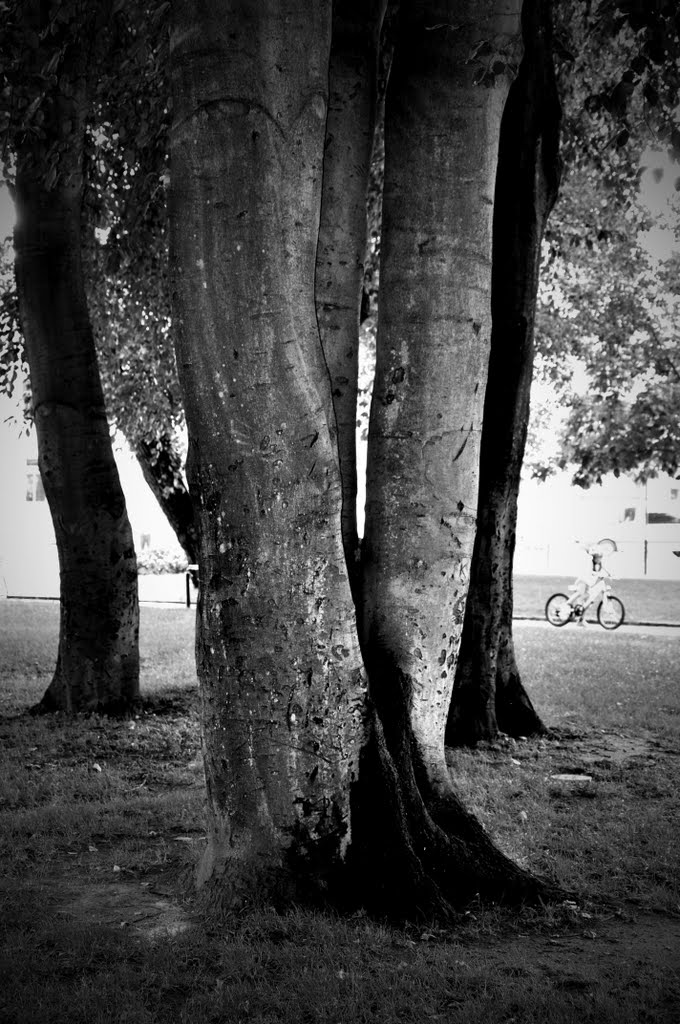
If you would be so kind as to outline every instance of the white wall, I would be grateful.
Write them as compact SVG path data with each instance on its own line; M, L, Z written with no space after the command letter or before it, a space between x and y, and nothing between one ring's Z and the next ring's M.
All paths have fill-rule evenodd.
M605 477L603 484L586 489L571 486L569 473L541 482L524 480L519 492L518 535L515 569L518 573L575 574L582 566L582 549L605 536L615 540L619 549L609 567L619 578L647 577L680 580L680 557L674 553L680 550L680 523L646 523L648 514L660 513L680 519L680 482L664 475L641 486L628 478Z
M37 474L37 466L28 466L28 460L37 460L37 446L34 434L26 437L18 423L5 421L17 414L16 406L7 399L0 398L0 478L2 485L0 500L0 596L59 597L59 572L55 538L47 501L26 500L28 474ZM177 539L144 479L140 468L122 439L117 437L114 450L136 546L141 551L142 534L149 537L151 548L179 551ZM183 576L178 585L181 593Z

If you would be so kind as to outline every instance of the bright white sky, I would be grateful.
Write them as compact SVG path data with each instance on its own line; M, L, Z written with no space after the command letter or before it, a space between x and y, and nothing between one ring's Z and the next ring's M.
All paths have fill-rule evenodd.
M7 235L11 233L14 223L15 216L14 211L14 207L7 188L4 184L0 184L0 239L4 239Z
M677 221L677 193L675 189L675 182L680 175L680 165L671 161L667 153L649 149L643 154L642 163L646 168L641 179L641 199L650 212L665 222L664 226L659 225L643 235L642 243L649 253L658 260L667 259L680 244L680 233Z

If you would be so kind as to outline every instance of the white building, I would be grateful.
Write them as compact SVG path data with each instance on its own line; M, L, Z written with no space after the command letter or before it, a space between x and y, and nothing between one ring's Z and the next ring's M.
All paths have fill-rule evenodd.
M570 474L566 473L542 483L531 480L524 481L519 493L518 536L515 569L517 573L571 575L578 571L582 560L579 555L579 546L587 546L605 537L613 538L619 549L611 568L619 578L637 578L680 579L680 480L663 475L643 485L623 477L607 476L602 483L585 490L570 484Z

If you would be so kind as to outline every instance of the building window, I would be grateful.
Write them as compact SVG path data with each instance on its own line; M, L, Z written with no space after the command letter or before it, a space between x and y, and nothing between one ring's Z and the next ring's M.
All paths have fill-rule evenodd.
M680 523L680 517L674 516L672 514L666 513L651 512L647 516L647 523L651 525L670 524L675 524Z
M671 488L670 491L670 499L674 501L678 500L679 493L679 489L677 488Z
M636 507L626 507L623 512L623 522L631 522L635 521L636 515Z
M37 459L27 459L26 489L26 501L45 501L45 493L38 467Z

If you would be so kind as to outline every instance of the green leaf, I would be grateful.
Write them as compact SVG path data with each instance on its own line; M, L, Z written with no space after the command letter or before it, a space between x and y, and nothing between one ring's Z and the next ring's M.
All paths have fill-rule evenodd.
M659 96L655 87L648 83L643 86L643 96L648 104L653 107L657 107L659 103Z

